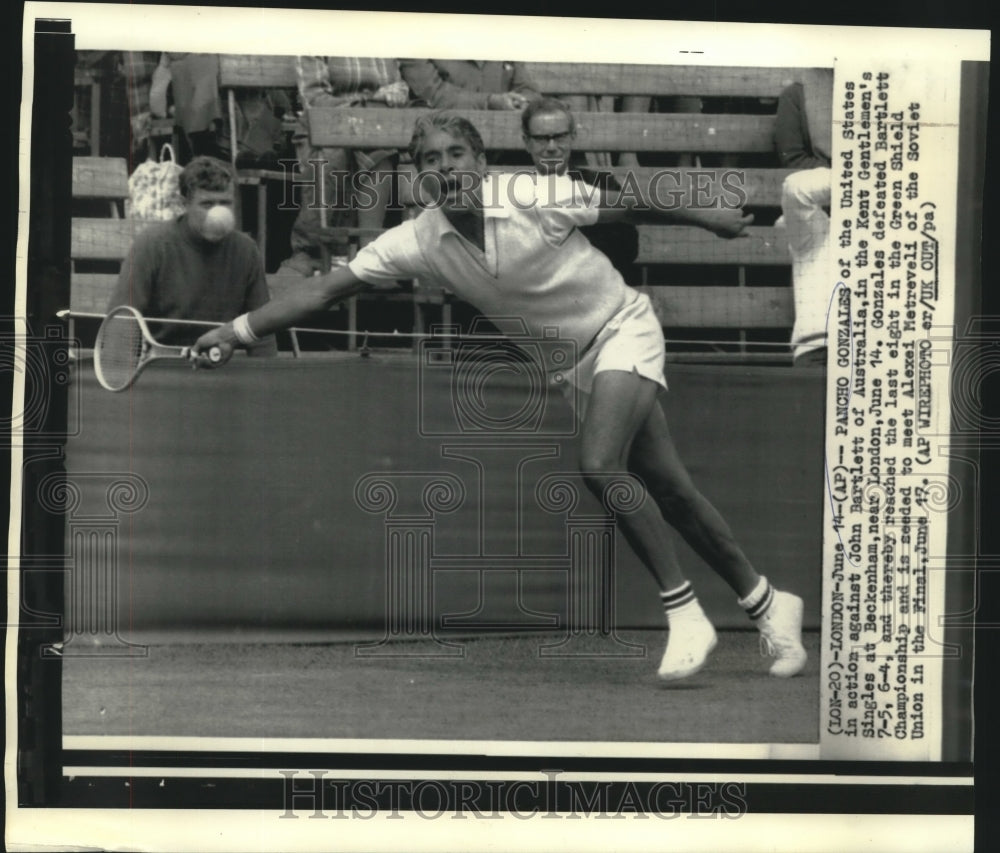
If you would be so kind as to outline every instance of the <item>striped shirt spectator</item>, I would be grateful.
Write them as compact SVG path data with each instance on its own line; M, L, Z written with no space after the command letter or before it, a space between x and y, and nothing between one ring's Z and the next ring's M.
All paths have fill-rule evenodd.
M308 110L312 108L333 108L366 106L405 107L409 101L409 89L400 77L398 62L394 59L363 57L296 56L296 65L299 93L306 111L292 136L301 175L312 176L312 161L322 161L327 178L321 185L315 180L305 187L290 242L293 254L283 264L278 274L309 275L328 266L326 255L347 256L349 248L345 237L331 228L356 225L362 228L382 228L392 189L391 181L399 157L395 149L352 150L312 147L309 137ZM342 185L329 176L331 171L350 172L373 172L375 204L351 209L351 199L337 197ZM313 202L316 188L321 189L321 210Z

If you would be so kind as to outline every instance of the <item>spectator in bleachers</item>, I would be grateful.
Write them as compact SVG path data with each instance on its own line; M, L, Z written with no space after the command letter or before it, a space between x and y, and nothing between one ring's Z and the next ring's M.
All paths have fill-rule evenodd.
M175 124L179 129L182 149L178 154L182 162L193 156L205 155L223 157L217 141L223 128L223 112L219 84L219 59L217 54L167 53L171 78L170 86L175 110L174 114Z
M436 109L520 110L541 96L523 64L507 61L400 59L401 74L410 87L414 106L429 106ZM492 165L529 165L522 152L501 151L490 151L487 156Z
M827 212L831 195L832 100L832 69L818 69L785 88L780 95L775 123L775 143L782 167L802 170L789 175L782 186L782 219L787 235L792 264L795 317L791 340L795 365L824 365L826 361L826 326L830 300L835 284L833 273L829 266L829 216Z
M138 82L144 84L132 97L133 135L137 121L172 116L179 131L180 149L177 153L181 161L203 154L232 161L229 117L225 113L219 86L219 56L214 54L126 54L126 58L140 56L145 57L145 66L139 66L132 60ZM283 89L240 88L235 91L237 152L236 161L238 167L275 169L286 140L280 116L293 110L292 101ZM150 64L150 56L158 60ZM145 76L138 79L140 70Z
M279 88L237 88L235 92L235 118L237 146L236 167L242 169L267 169L276 170L287 146L286 134L282 120L284 115L293 111L292 101L287 92ZM227 115L226 130L219 135L219 146L224 156L232 162L231 151L231 140Z
M151 88L154 74L160 64L161 54L153 52L127 52L122 55L122 68L126 86L131 155L137 160L140 153L148 153L152 129Z
M521 115L523 139L527 150L539 174L566 174L589 185L598 187L603 191L620 191L621 187L611 172L574 163L573 148L576 132L574 117L568 105L558 98L541 98L528 105ZM638 253L638 234L634 225L628 222L609 222L579 228L595 247L607 256L626 281L634 278L632 267Z
M227 163L203 155L191 161L180 176L180 189L185 201L185 212L172 221L148 227L137 235L123 264L108 309L125 304L131 305L150 318L223 322L235 313L259 307L270 300L262 260L255 241L234 229L235 176ZM150 324L158 340L170 344L191 344L204 328L179 324ZM270 335L249 349L250 356L273 356L277 352L274 338Z
M325 270L324 254L329 253L337 263L346 262L349 245L341 229L353 226L374 229L382 228L392 193L392 180L398 161L398 152L392 149L358 150L312 147L309 138L308 115L307 111L296 128L293 139L301 175L311 176L313 172L312 160L324 161L324 182L310 181L302 188L299 211L291 236L292 256L283 263L279 273L306 275ZM405 107L409 101L409 89L400 76L396 59L344 57L298 56L296 62L301 100L304 107L357 107L369 105L385 107ZM347 183L331 178L330 171L353 174L369 172L375 204L352 205L350 199L337 196ZM315 198L317 188L322 196Z
M449 108L491 110L521 110L540 95L521 64L514 62L459 60L399 59L400 72L414 99L414 106L428 106L436 109Z

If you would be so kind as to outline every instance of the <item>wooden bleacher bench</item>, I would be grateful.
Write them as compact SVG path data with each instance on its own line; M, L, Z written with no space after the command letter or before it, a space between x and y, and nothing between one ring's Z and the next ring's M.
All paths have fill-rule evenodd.
M120 263L127 255L134 236L155 223L141 220L81 217L72 219L71 226L70 256L74 263L78 261L108 261ZM109 301L118 277L117 273L80 273L74 268L71 278L70 311L75 314L104 313L109 309Z
M773 150L773 117L757 115L650 114L630 113L578 113L576 117L577 126L576 151L592 150L665 152L769 152ZM312 141L319 146L356 148L389 147L405 149L410 141L416 110L369 107L362 109L318 107L308 111ZM482 135L488 150L522 150L523 146L519 112L514 111L464 111L463 115L473 123Z
M789 267L790 259L783 231L767 225L750 227L746 238L726 241L698 228L668 225L639 225L639 264L644 266L643 283L629 282L650 295L665 328L704 328L748 330L790 328L794 319L792 295L789 285L744 287L747 267ZM575 113L577 131L575 151L633 151L643 153L772 154L774 115L740 114L598 113ZM796 69L716 68L544 63L530 65L531 75L542 92L566 95L698 95L704 97L775 98L797 75ZM415 118L414 110L315 108L309 114L311 141L318 147L377 148L407 148ZM664 265L710 265L737 269L739 286L661 285L649 281L646 268ZM511 112L468 111L466 115L481 132L488 151L522 150L523 144L519 114ZM748 207L779 209L782 183L790 171L778 168L741 168ZM400 166L400 199L410 201L415 170L411 165ZM632 171L638 179L647 181L658 170L649 167ZM726 168L674 171L708 173L718 182ZM613 169L620 177L630 170Z
M75 260L107 260L120 261L125 258L134 237L148 227L158 224L153 221L130 219L80 218L72 219L71 228L71 257Z
M100 273L80 272L77 268L77 261L104 260L102 244L110 230L113 235L124 228L124 203L128 196L128 175L126 161L122 158L100 157L74 157L72 163L72 196L73 200L106 201L109 206L109 218L73 219L71 229L71 312L102 313L107 310L107 303L117 276ZM68 328L70 340L75 339L75 322L71 316ZM111 251L117 254L121 240L113 237ZM78 222L94 223L93 228L77 227Z
M98 157L74 157L72 165L72 198L77 199L89 199L106 200L109 204L110 215L115 218L120 218L124 213L123 205L128 196L128 179L127 164L123 158Z
M585 94L618 96L625 95L692 95L704 97L776 97L784 87L795 80L802 69L780 68L661 65L644 65L621 63L562 63L556 62L534 63L525 63L526 70L541 92L554 95Z
M296 88L297 80L294 55L269 56L265 55L219 55L219 75L220 87L227 89L234 87L257 88Z

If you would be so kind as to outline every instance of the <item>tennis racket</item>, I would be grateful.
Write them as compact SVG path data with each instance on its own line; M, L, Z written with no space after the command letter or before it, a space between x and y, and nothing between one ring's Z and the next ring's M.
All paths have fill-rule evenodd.
M148 364L155 360L165 358L190 358L191 348L187 347L163 345L155 341L141 313L128 305L114 308L103 320L96 337L94 355L94 366L97 380L107 391L118 392L127 389L138 377ZM216 347L212 347L207 354L211 362L221 362L221 351Z

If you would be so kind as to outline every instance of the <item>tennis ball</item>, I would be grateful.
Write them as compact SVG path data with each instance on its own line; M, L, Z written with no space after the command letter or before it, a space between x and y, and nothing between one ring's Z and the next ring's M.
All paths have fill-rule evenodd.
M231 209L225 206L217 205L209 209L205 217L204 230L204 236L208 239L214 241L220 241L235 228L235 219Z

